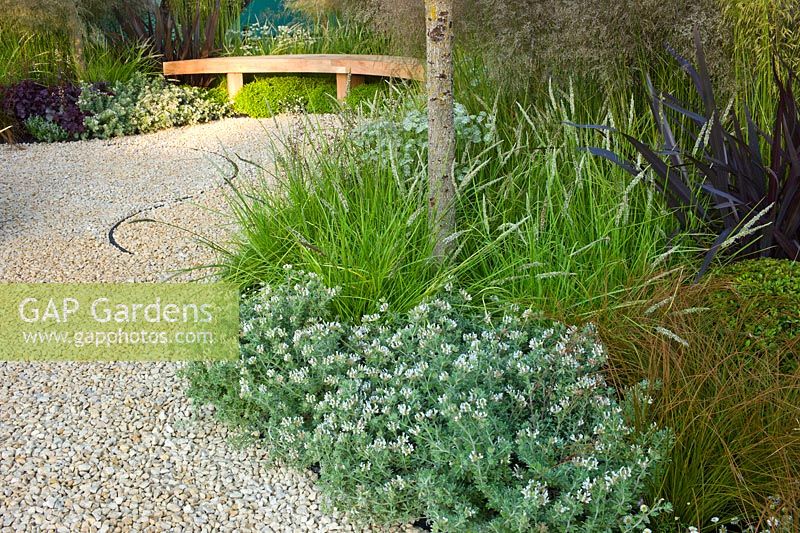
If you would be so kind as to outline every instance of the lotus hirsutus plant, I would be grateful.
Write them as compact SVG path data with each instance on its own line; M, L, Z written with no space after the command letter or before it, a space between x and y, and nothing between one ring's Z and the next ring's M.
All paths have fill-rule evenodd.
M795 76L791 72L783 80L776 65L772 68L779 97L770 133L762 131L748 108L744 109L745 121L741 121L732 107L720 108L716 100L699 33L695 33L697 67L668 47L670 53L690 77L702 108L698 111L668 93L658 93L647 80L651 96L650 106L663 142L661 149L656 149L632 136L605 126L580 126L615 132L625 138L641 156L644 166L632 162L622 155L602 148L586 148L592 153L609 159L633 175L638 175L649 169L657 176L653 181L684 229L692 229L698 220L712 230L716 236L706 255L700 274L705 271L718 252L723 252L733 257L757 256L800 259L800 115L793 91Z

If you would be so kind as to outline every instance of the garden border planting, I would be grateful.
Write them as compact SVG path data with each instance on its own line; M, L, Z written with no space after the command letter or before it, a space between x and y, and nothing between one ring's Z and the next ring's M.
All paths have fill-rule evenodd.
M535 7L522 0L126 0L9 1L0 24L0 283L8 311L0 316L0 474L0 531L147 530L318 532L800 533L800 130L800 31L796 0L721 0L643 3L636 0L588 0Z

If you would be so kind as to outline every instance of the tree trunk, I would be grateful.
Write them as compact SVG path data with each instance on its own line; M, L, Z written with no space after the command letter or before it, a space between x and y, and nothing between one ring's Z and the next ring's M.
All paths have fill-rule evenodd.
M73 59L77 73L80 79L87 69L86 56L84 42L84 35L82 29L75 29L73 32L71 37L73 49Z
M67 36L70 40L72 60L79 79L81 79L87 68L85 49L85 42L87 31L87 24L84 20L81 2L76 1L65 4L70 7L65 8L63 23L62 27L67 30Z
M454 103L453 94L453 53L452 0L426 0L428 124L428 159L429 211L435 235L434 257L441 261L445 259L451 244L447 239L455 232L455 214L454 207L455 187L453 175L453 168L455 157Z

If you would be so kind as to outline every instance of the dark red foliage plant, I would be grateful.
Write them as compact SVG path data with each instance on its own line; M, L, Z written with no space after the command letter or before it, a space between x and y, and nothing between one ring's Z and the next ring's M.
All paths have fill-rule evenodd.
M734 111L727 113L717 105L699 33L695 32L697 67L668 46L668 50L691 79L702 104L702 110L692 111L691 106L666 93L658 93L648 80L652 112L662 137L663 147L655 149L632 136L605 126L579 125L574 126L611 131L623 136L641 156L647 167L641 167L620 154L596 147L585 148L590 152L608 159L635 176L648 167L656 176L653 183L663 195L684 229L690 229L693 219L703 222L716 236L707 253L700 271L701 276L719 252L737 258L760 256L798 260L800 256L800 108L793 92L796 77L790 72L785 80L774 67L774 77L779 97L770 133L762 131L746 108L743 123ZM681 119L680 138L675 136L670 117ZM769 149L762 153L762 146Z
M141 4L136 2L122 3L117 12L117 19L122 31L129 39L149 43L155 56L161 61L171 61L206 58L214 55L222 46L219 35L221 22L235 14L238 22L238 13L248 5L251 0L198 0L192 1L158 0L146 3L143 11ZM185 78L190 84L208 86L216 77L211 75L195 75Z
M21 121L33 116L40 116L57 124L75 138L84 132L84 119L85 115L78 106L78 99L81 93L81 88L77 85L66 83L60 85L47 87L30 80L25 80L13 85L0 89L0 100L2 104L2 110L8 115Z

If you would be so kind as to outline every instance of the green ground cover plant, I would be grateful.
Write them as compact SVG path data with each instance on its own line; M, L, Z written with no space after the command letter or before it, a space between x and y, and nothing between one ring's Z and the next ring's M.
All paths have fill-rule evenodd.
M448 291L403 313L393 313L387 305L355 324L338 320L331 302L338 296L315 275L288 270L283 283L259 287L243 301L240 362L188 366L189 394L198 401L216 403L220 415L249 433L256 431L274 458L297 467L319 466L321 485L337 506L363 522L402 523L425 518L435 531L527 530L590 531L643 531L654 517L670 508L662 500L648 506L640 500L647 480L661 467L662 455L669 441L669 432L649 429L637 433L625 423L638 392L619 402L599 372L605 361L604 349L594 341L592 331L543 322L515 308L495 320L463 310L469 294Z
M25 120L24 124L29 133L37 140L43 142L56 142L65 141L70 138L70 134L56 123L41 116L32 116Z
M800 262L787 260L763 259L743 261L718 270L712 274L724 281L723 286L712 297L711 304L721 317L729 317L732 329L739 331L742 337L741 345L760 353L782 352L787 358L780 363L781 371L791 373L797 369L800 334ZM737 317L743 314L752 318L745 324L740 324Z
M94 138L106 138L137 133L147 133L161 129L198 123L221 118L232 112L225 95L199 88L170 84L162 76L149 76L136 72L131 78L110 84L64 84L50 87L28 80L0 89L0 99L4 113L25 126L27 133L37 140L47 142Z
M137 73L132 79L101 87L88 85L83 87L78 103L81 110L86 116L84 120L86 131L84 138L106 138L137 133L147 133L166 128L200 123L221 118L230 112L229 105L219 103L216 96L201 88L174 85L169 83L160 76L147 76Z

